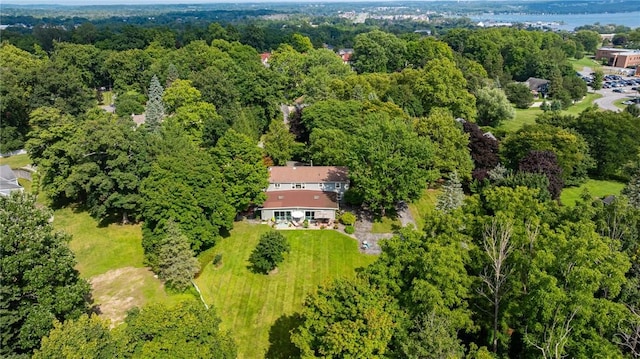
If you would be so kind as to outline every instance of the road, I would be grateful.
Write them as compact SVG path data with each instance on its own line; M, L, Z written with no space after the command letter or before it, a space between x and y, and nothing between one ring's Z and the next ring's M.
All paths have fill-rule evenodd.
M593 102L601 108L605 110L609 110L617 112L622 110L622 109L614 105L614 102L621 99L631 99L637 96L636 91L632 91L627 89L628 93L616 93L611 90L613 89L602 89L595 92L603 95L603 97L598 99Z

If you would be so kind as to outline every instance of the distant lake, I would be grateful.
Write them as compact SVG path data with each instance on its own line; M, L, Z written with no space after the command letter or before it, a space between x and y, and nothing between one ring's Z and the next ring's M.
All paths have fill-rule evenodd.
M589 25L598 22L601 24L611 24L624 25L633 28L640 27L640 10L635 12L613 13L581 14L572 14L568 15L564 14L487 14L468 16L475 22L483 21L506 22L518 22L522 23L527 22L563 22L557 28L563 30L572 30L576 27L584 25Z

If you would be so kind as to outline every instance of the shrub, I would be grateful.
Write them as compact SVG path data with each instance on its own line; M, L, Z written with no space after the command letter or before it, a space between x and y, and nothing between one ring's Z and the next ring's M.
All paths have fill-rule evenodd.
M352 226L356 221L356 217L353 213L349 212L346 212L341 215L340 220L341 223L348 226Z
M262 235L256 247L250 255L249 260L252 265L252 269L256 272L265 274L276 268L278 264L284 260L284 253L290 251L290 246L287 240L281 233L274 231L270 231Z
M219 266L221 264L222 260L222 254L218 253L218 255L217 253L212 261L212 264L215 266Z
M345 232L345 233L349 234L353 234L355 232L355 228L351 225L347 225L344 230Z
M306 218L303 222L303 228L308 228L309 226L309 222Z

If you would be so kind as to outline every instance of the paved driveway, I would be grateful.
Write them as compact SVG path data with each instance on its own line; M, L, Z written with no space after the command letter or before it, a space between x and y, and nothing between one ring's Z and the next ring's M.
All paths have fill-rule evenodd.
M600 108L617 112L622 110L620 108L614 105L614 102L621 99L631 99L637 96L637 92L627 89L628 93L617 93L612 91L612 89L602 89L595 92L603 95L603 97L598 99L594 101Z

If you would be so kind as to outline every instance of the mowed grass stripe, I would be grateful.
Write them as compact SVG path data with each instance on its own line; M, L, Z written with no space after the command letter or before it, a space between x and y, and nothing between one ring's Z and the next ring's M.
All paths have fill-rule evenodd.
M269 332L274 322L280 317L300 310L305 296L319 285L324 284L337 277L354 277L356 267L365 266L375 260L376 256L366 256L357 252L357 241L332 230L303 230L281 231L291 244L291 252L285 256L285 260L276 273L270 275L254 274L247 267L247 258L257 243L261 233L270 230L268 226L243 223L236 223L230 237L220 241L215 248L216 253L223 253L223 265L218 268L207 266L197 280L205 299L216 307L222 321L222 328L231 330L238 345L240 358L252 358L263 357L269 346Z

